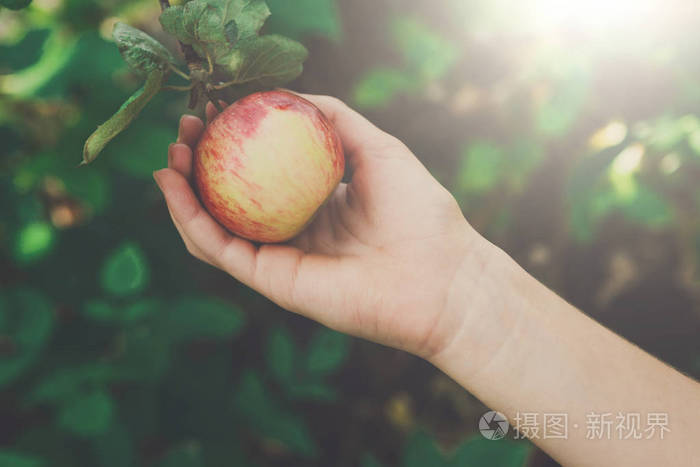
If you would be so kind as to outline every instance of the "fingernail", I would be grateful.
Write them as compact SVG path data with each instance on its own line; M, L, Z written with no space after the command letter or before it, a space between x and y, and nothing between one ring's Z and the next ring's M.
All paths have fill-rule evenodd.
M183 124L184 118L185 116L183 115L180 119L178 126L178 132L176 140L176 143L179 143L181 140L181 135L183 132Z

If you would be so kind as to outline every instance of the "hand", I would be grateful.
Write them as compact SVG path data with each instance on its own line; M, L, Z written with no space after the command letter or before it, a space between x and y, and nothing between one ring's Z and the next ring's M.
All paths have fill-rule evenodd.
M181 119L178 142L169 147L168 167L153 174L164 195L174 222L190 253L227 273L268 297L285 309L299 313L335 329L409 351L429 359L447 346L463 323L463 310L452 303L464 304L465 286L452 285L459 269L472 268L477 277L480 237L467 223L454 199L399 140L383 132L334 97L304 95L333 122L343 142L351 182L341 184L308 228L290 243L257 246L249 241L232 235L217 223L200 204L191 187L193 150L205 126L199 118L186 115ZM217 111L210 103L206 117L211 120Z

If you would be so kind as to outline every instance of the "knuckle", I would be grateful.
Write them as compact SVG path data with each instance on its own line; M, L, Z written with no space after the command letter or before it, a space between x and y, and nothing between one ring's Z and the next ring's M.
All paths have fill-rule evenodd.
M202 212L200 207L195 204L189 207L183 214L183 218L182 222L183 226L191 226L197 222Z
M366 143L370 148L381 156L381 155L393 157L397 155L401 155L406 151L410 152L403 142L394 136L381 130L379 130L375 136L366 142Z
M347 107L347 106L344 101L334 96L329 96L329 99L332 104L341 107Z
M340 99L334 96L326 95L320 97L322 99L330 106L335 107L341 110L348 108L348 106Z

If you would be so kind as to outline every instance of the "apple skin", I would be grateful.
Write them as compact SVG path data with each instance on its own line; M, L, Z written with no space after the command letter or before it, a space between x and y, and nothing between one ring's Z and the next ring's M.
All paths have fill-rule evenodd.
M318 210L332 194L342 179L345 163L341 140L331 123L316 106L307 100L288 92L277 90L252 94L232 104L217 116L206 128L196 148L194 156L194 182L201 201L209 213L221 224L234 234L261 243L283 242L296 236L309 224Z

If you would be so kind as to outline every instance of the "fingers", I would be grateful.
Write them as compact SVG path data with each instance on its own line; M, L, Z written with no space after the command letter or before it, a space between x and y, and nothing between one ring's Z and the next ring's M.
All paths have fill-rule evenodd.
M207 124L211 122L218 114L219 113L216 107L212 102L208 102L206 108L206 112ZM228 105L225 101L221 100L219 102L220 107L225 109Z
M211 266L218 267L213 261L209 259L203 254L199 248L194 245L184 232L182 227L175 219L170 208L168 208L169 214L174 225L185 245L189 253L201 261L205 262L211 265Z
M181 143L174 143L170 145L168 152L168 167L176 171L188 180L191 178L192 160L192 150L188 145ZM183 240L189 252L196 257L213 265L192 242L184 233L182 227L175 219L169 206L168 211L175 226Z
M202 260L225 271L243 283L255 289L286 309L302 314L330 326L341 327L341 317L328 312L339 307L329 305L331 301L327 295L319 292L319 282L323 285L320 290L334 290L334 285L338 283L330 271L342 273L343 269L338 267L339 259L323 255L306 254L298 248L288 245L262 245L259 249L248 240L231 235L206 212L197 199L186 179L176 170L169 168L154 172L154 178L164 195L173 220L190 253ZM340 274L342 283L357 275L357 271Z
M204 209L194 194L187 180L179 173L172 169L163 169L154 173L154 177L164 195L169 208L176 222L180 224L185 235L210 259L216 259L228 242L230 237L226 232Z
M201 251L192 241L187 235L184 231L181 225L177 220L173 214L171 207L168 204L168 210L171 218L187 249L189 253L201 260L215 266L217 265ZM154 177L158 184L158 178L154 172ZM169 160L170 162L172 151L169 151ZM169 162L169 167L172 169L173 165ZM180 147L185 145L179 144Z
M201 205L186 179L178 172L172 169L163 169L154 173L154 177L165 197L169 209L176 225L187 245L190 252L199 258L224 270L248 285L252 285L257 250L251 242L231 235L212 218Z
M177 143L182 143L191 147L195 146L204 129L204 123L198 117L191 115L183 115L180 121Z
M170 145L168 152L168 167L177 171L184 177L189 180L192 174L192 157L193 159L192 149L187 145L183 143L175 143Z

